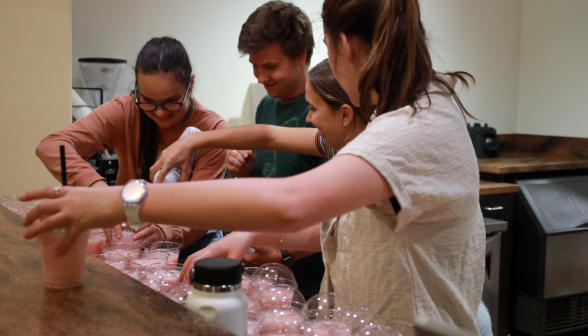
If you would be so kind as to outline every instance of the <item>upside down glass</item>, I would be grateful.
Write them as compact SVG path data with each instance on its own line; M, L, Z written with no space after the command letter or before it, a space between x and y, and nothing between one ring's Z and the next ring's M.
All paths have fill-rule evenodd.
M39 235L36 239L39 247L42 267L46 287L61 289L62 288L69 288L79 286L82 282L89 232L90 231L86 231L79 236L71 247L61 256L56 256L56 249L67 234L67 229L59 228Z

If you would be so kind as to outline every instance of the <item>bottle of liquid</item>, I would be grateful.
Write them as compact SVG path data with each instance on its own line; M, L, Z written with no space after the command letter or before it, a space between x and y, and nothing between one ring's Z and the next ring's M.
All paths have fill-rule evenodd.
M181 175L180 168L174 167L168 171L162 183L172 183L179 182ZM190 133L197 132L202 132L198 128L192 127L187 127L180 137L180 139L186 135ZM192 153L190 161L188 166L192 166L192 164L199 151L199 148ZM157 179L161 170L158 170L154 176L153 181L154 183Z
M247 297L241 290L241 280L244 267L239 261L226 258L210 258L197 261L194 266L190 271L190 279L194 289L186 300L186 307L211 320L223 328L233 333L238 336L245 336L247 332L248 302Z

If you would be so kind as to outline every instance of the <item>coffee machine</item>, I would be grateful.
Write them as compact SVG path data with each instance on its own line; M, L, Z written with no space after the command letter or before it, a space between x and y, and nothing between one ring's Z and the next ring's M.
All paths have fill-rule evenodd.
M78 61L82 75L87 87L74 87L75 90L81 90L89 92L92 105L88 105L79 97L75 91L72 92L72 104L74 121L82 118L91 113L92 109L99 106L113 98L116 87L121 76L127 66L127 61L122 59L106 58L80 58ZM91 156L88 161L99 174L106 179L108 185L114 185L116 181L119 165L118 158L113 149L107 149Z

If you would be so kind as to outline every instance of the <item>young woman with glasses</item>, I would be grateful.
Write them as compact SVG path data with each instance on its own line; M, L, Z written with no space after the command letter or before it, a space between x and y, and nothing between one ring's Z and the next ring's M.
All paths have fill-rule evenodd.
M180 42L170 37L152 38L144 45L137 57L135 67L136 86L133 92L123 96L117 96L94 110L90 115L71 124L43 139L36 149L36 153L48 170L59 180L60 170L59 145L65 145L68 179L70 185L96 188L107 187L105 179L98 174L86 160L98 151L113 148L118 156L119 168L116 184L123 185L132 179L150 180L150 168L164 149L176 141L187 127L191 126L206 131L228 127L226 121L216 113L205 108L192 97L194 78L188 54ZM220 149L203 149L196 157L191 167L182 170L181 181L209 180L223 177L228 151ZM158 240L171 240L187 245L202 237L208 231L153 224L132 237L142 243ZM115 232L120 236L120 229L117 225ZM110 239L111 230L107 228L106 232Z

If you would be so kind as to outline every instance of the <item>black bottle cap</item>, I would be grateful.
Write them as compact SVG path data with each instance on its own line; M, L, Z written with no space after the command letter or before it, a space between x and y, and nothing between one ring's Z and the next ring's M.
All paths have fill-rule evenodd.
M190 272L190 280L192 284L196 283L202 285L216 286L231 285L235 285L241 283L242 275L244 271L244 268L241 262L233 259L223 258L210 258L206 259L203 259L196 262Z

